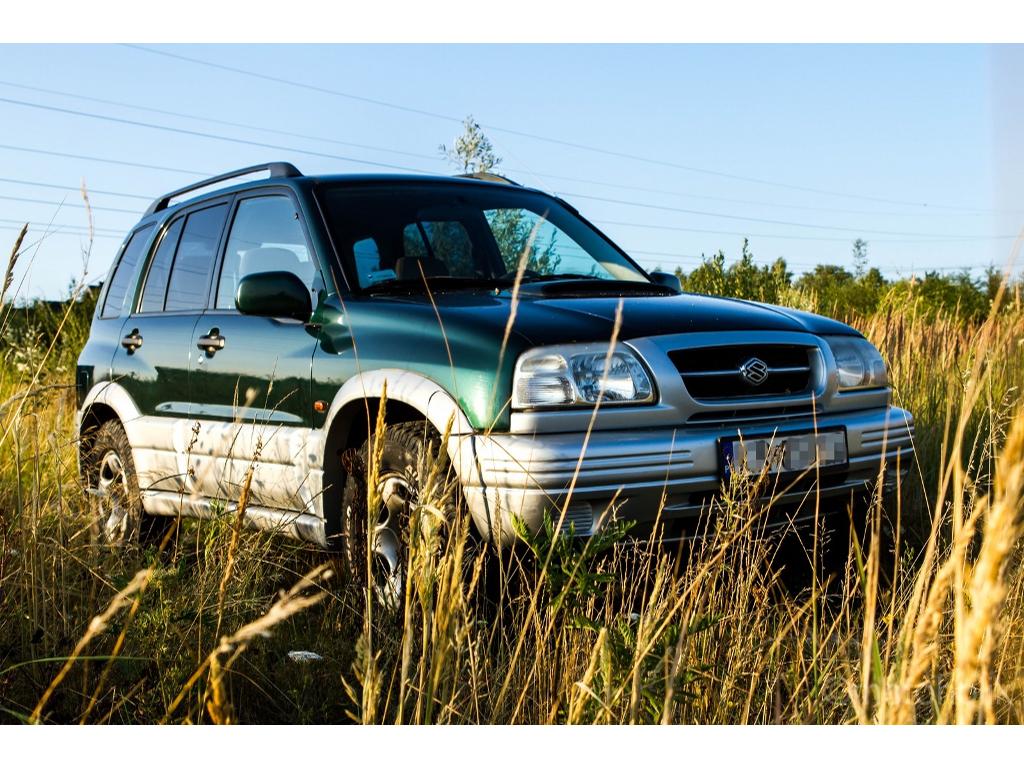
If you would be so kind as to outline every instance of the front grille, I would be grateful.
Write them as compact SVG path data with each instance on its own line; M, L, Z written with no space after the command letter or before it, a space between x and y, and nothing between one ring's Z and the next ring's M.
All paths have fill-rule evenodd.
M687 424L703 426L727 426L751 424L762 422L776 423L782 421L794 419L811 419L818 413L813 405L800 405L763 408L755 408L703 411L698 412L688 417Z
M687 390L694 399L705 401L718 401L741 398L775 397L806 394L812 389L814 380L813 369L817 353L817 347L791 344L767 344L763 343L704 347L669 351L669 356L679 372Z

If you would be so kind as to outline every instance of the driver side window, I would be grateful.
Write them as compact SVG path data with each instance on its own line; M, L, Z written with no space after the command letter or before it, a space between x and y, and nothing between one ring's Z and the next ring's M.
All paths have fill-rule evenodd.
M232 225L219 280L215 309L234 309L238 282L247 275L263 272L284 271L297 275L312 293L318 271L312 256L309 252L296 209L289 197L280 195L244 199L239 203Z

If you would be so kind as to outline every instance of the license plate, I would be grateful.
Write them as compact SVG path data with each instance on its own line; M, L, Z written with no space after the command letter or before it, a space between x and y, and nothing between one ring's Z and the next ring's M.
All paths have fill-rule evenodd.
M752 437L722 438L721 445L724 473L727 478L732 471L743 469L756 476L767 470L769 474L806 471L813 468L832 469L844 467L848 462L847 444L845 430L798 434L780 434L764 437Z

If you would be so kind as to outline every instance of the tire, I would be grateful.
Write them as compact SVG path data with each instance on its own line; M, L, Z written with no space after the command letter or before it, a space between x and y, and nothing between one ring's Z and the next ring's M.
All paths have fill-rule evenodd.
M437 475L443 484L451 481L451 469L447 456L440 447L440 436L428 421L413 421L388 426L384 434L380 466L377 475L377 490L380 501L374 533L374 550L372 558L367 558L369 511L367 507L367 477L368 457L375 439L372 435L359 449L347 452L343 457L346 475L341 501L340 522L342 563L351 581L363 589L371 587L378 605L393 611L402 605L405 587L410 520L416 505L425 500L420 497L433 461L441 462ZM448 522L455 505L450 499L443 510Z
M91 435L83 464L84 479L94 498L99 540L116 547L143 546L154 543L158 545L173 522L173 518L146 515L141 505L141 497L130 444L126 433L120 422L113 420L104 423Z

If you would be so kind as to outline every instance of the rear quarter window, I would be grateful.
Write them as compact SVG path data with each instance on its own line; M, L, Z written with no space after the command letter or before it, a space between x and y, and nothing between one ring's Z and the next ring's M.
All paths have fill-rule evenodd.
M123 250L121 256L110 280L110 284L106 294L101 312L101 318L114 318L120 315L128 298L138 264L141 259L153 225L148 225L135 231L131 236Z

